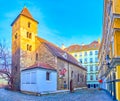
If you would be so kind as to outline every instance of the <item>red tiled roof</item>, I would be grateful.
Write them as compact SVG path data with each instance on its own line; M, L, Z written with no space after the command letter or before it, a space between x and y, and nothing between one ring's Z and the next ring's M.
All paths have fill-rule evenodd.
M48 69L53 70L57 70L48 64L42 63L37 63L33 65L28 67L22 71L26 70L38 68Z
M35 20L32 16L29 11L25 6L21 12L12 23L11 26L12 26L19 17L21 15L22 15L31 19L32 20L33 20L38 23L39 22Z
M61 59L71 63L78 66L83 69L86 70L86 69L82 67L76 59L71 55L65 51L53 44L41 38L37 37L41 43L42 43L49 49L51 53Z
M20 14L30 18L33 19L32 15L30 13L26 7L24 7Z
M95 49L99 50L100 45L101 44L97 42L99 41L93 41L93 42L87 45L72 45L67 48L64 49L65 51L70 52L76 52L88 50L94 50Z

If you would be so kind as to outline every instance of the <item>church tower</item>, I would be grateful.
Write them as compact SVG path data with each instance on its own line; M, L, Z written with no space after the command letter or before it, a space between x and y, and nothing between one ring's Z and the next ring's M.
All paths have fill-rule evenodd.
M29 67L30 65L34 64L35 60L35 37L37 36L38 28L38 23L32 16L26 7L25 6L19 15L18 15L11 25L12 27L12 69L13 79L14 77L13 82L13 87L15 90L19 90L20 88L20 71L25 68Z

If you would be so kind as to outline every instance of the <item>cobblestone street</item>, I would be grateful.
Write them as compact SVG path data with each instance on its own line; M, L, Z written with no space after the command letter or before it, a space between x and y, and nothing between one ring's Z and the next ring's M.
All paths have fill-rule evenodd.
M13 92L2 89L0 89L0 101L113 101L112 99L105 91L93 89L85 89L76 91L73 93L63 93L51 95L39 96L26 95L18 92Z

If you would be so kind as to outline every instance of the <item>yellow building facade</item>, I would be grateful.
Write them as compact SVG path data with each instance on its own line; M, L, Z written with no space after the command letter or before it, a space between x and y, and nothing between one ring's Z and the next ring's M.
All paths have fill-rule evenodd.
M33 53L35 52L35 36L37 36L38 24L39 23L35 20L34 19L26 7L24 7L20 14L17 17L13 22L11 25L12 27L12 72L16 74L12 74L15 75L14 78L14 79L13 83L15 87L13 88L21 88L19 87L20 77L20 70L24 69L24 68L29 66L33 64L35 61L35 57Z
M120 101L120 0L105 0L104 3L104 22L103 29L102 42L99 51L99 79L102 79L101 88L105 89L112 95L114 99Z

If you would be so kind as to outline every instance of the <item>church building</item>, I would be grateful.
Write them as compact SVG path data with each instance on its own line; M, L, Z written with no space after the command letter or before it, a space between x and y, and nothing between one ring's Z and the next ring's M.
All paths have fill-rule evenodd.
M22 11L20 13L11 24L12 28L12 66L13 82L13 86L15 90L20 90L20 84L21 82L20 77L21 71L23 71L32 67L33 68L38 66L42 64L42 65L45 69L49 64L49 67L54 68L57 72L57 89L69 89L70 87L70 81L72 78L74 86L75 87L82 87L86 86L86 69L71 55L65 51L61 49L52 43L46 40L39 37L38 36L38 26L39 22L35 20L26 7L24 7Z

